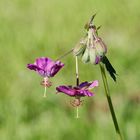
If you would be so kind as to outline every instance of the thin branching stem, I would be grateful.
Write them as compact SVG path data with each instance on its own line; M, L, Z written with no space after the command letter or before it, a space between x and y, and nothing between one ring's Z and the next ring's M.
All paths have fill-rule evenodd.
M56 61L60 60L68 55L73 52L73 47L72 49L65 53L63 55L56 59Z

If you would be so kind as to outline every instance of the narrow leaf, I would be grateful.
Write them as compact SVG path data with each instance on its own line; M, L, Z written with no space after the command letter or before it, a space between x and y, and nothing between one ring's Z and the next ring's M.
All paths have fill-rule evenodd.
M106 56L105 55L102 59L102 63L104 63L106 68L110 75L116 83L116 70L115 70L110 62Z

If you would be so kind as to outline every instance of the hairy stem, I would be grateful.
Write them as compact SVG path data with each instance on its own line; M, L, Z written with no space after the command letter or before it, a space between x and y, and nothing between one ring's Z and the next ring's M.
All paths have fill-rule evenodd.
M116 132L118 136L118 140L123 140L120 130L117 120L114 109L111 98L108 84L105 71L104 66L103 64L100 64L100 68L103 82L105 91L105 93L108 103L112 118L115 128Z

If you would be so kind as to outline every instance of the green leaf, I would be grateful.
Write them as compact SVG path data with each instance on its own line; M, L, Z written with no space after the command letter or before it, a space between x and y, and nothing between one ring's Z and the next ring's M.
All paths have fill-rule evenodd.
M110 75L116 83L116 70L115 70L110 62L106 56L105 55L102 59L102 63L104 63L106 68Z

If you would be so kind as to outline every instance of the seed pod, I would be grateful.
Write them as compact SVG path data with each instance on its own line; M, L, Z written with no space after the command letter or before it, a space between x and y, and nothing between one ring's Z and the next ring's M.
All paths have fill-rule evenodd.
M85 52L86 46L86 38L85 40L81 40L80 43L77 44L73 51L74 55L78 56L82 54L83 54L84 50Z
M89 48L87 46L82 56L82 61L85 63L89 62L90 59L89 54Z
M95 45L97 53L99 56L103 57L107 51L107 47L106 46L102 40L101 38L97 38L99 39L95 40Z

